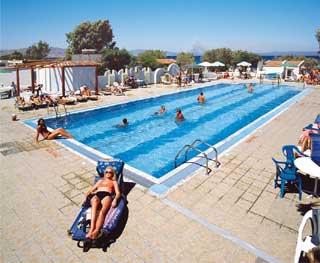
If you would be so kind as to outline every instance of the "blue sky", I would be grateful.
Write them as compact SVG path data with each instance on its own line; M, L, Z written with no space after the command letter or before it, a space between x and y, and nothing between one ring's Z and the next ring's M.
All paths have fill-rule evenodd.
M118 47L130 50L137 49L156 49L174 51L206 50L214 48L227 47L233 50L240 49L256 52L279 51L317 51L319 47L315 35L316 29L320 27L320 0L301 1L287 0L271 0L265 1L251 0L231 0L225 1L205 0L188 2L181 0L142 1L84 0L1 0L1 42L0 49L10 49L27 47L41 40L45 41L52 47L67 47L65 34L72 31L79 24L84 21L92 21L108 19L112 27L116 42Z

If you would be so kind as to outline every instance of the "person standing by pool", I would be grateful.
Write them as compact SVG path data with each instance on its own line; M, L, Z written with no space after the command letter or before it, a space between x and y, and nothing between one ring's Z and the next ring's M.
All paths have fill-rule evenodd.
M203 78L203 73L201 68L199 71L199 79L198 77L199 82L202 82Z
M181 109L177 109L176 112L176 120L179 121L183 121L184 119L184 117L182 113Z
M60 135L65 137L69 139L73 138L73 136L69 134L69 133L62 128L59 128L52 131L53 132L48 131L47 126L46 128L45 122L43 118L40 118L38 121L37 131L36 136L36 141L38 144L39 140L39 135L41 134L44 139L51 140L55 139Z
M205 96L204 98L203 92L201 92L197 99L200 104L204 104L205 102Z
M13 80L10 86L11 88L12 86L12 92L11 92L13 96L16 96L16 86Z
M179 87L181 87L182 81L182 73L181 69L180 69L177 76L177 82Z

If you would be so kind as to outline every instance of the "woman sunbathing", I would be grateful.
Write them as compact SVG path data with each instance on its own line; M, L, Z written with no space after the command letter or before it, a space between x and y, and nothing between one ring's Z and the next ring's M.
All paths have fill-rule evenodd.
M67 138L73 138L73 136L71 135L66 131L62 128L59 128L51 132L49 131L48 130L45 124L45 122L43 118L40 118L38 121L37 131L36 136L36 141L38 144L39 140L39 135L41 134L44 139L51 140L56 138L60 135L61 135Z
M90 204L91 202L91 224L90 229L86 236L88 238L92 239L96 239L103 224L106 215L111 206L116 208L118 200L121 196L119 186L116 179L115 171L113 167L109 166L105 171L103 179L100 180L87 192L85 200L95 191L98 190L91 199ZM100 205L102 206L97 217L97 210ZM115 197L112 201L112 193L115 192Z

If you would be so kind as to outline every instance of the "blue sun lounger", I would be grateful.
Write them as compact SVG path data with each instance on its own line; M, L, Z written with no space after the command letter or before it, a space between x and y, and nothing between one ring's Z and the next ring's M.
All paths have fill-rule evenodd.
M88 248L88 239L86 238L86 234L90 227L90 216L88 216L90 207L91 207L89 198L83 203L80 211L69 230L68 229L68 233L74 241L78 241L78 246L83 248L84 252L88 251L92 244L90 244ZM111 207L107 213L102 229L100 231L102 235L106 236L112 233L112 232L117 226L120 220L127 203L126 197L121 193L121 198L118 202L118 205L114 208ZM124 162L117 160L114 159L110 160L98 160L96 168L98 174L94 180L94 184L98 181L104 176L104 172L107 167L112 166L115 170L117 181L119 185L121 192L123 193L123 172ZM81 242L84 244L81 246Z

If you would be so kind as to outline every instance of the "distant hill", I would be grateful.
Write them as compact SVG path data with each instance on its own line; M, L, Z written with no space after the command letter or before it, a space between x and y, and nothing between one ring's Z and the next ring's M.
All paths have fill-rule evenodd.
M65 51L66 49L54 47L51 47L50 50L48 57L51 58L60 57L64 57L65 55ZM14 49L0 50L0 56L6 55L15 52L13 51L17 51L23 54L26 52L27 48L22 48L20 49Z
M285 55L303 56L314 57L319 57L320 54L315 51L272 51L270 52L254 52L252 53L256 53L261 56L268 56L275 57ZM60 57L64 57L65 55L65 49L64 48L52 47L49 54L48 58ZM25 54L27 48L22 48L20 49L16 49L0 50L0 56L1 56L12 53L15 51L21 52L21 53ZM132 55L136 56L141 53L147 50L145 49L134 49L136 50L131 50L129 51ZM166 54L166 56L177 56L179 52L169 51L163 50ZM201 56L204 55L198 52L194 52L190 51L191 52L196 56Z
M315 51L272 51L270 52L252 52L262 56L270 56L275 57L285 55L302 56L315 57L320 55ZM136 56L137 55L145 51L147 51L143 49L135 49L137 50L133 50L129 51L131 54ZM181 52L179 52L165 51L167 56L177 56L177 54ZM191 50L192 51L187 51L194 54L194 56L202 56L204 52L200 53L199 51Z
M136 56L145 51L147 50L145 49L134 49L136 50L131 50L128 52L132 55ZM162 50L160 51L164 51L166 54L166 56L176 56L179 52L168 51Z

